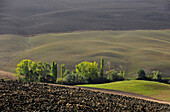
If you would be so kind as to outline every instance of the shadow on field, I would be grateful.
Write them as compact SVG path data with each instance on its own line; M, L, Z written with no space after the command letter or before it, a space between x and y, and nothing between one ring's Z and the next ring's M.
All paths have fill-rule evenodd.
M19 34L28 35L40 33L60 32L64 32L86 30L126 30L149 29L170 29L170 1L168 0L125 0L0 0L0 34Z

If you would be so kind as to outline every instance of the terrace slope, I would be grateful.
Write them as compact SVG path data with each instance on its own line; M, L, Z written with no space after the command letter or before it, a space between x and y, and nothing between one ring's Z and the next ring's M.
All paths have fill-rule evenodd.
M59 64L66 64L66 68L70 69L74 69L74 66L80 62L85 61L96 61L99 63L101 57L104 57L105 61L105 65L111 62L111 68L117 68L122 64L125 68L127 73L126 77L131 78L135 78L137 69L143 67L149 75L151 71L156 70L160 70L163 74L164 77L170 77L170 51L169 53L170 45L170 30L164 30L160 31L152 30L148 31L142 30L137 31L87 31L81 32L63 33L59 33L43 34L31 37L27 37L8 35L1 35L2 39L6 39L9 38L8 41L3 41L0 47L4 49L1 52L2 63L6 65L0 68L4 70L15 72L16 66L18 63L24 59L31 59L37 62L40 61L51 63L52 61L56 61ZM9 59L8 57L9 62L5 60L7 58L5 53L9 53ZM11 44L13 48L8 48ZM21 49L16 51L14 48ZM105 70L107 70L107 65L105 66ZM19 38L14 41L15 37ZM16 53L15 57L12 55Z

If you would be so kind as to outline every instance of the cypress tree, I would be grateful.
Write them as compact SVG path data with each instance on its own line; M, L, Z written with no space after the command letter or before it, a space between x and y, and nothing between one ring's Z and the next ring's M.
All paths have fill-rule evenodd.
M124 69L123 72L123 78L125 78L125 74L126 74Z
M54 76L55 81L57 78L57 66L56 62L53 61L51 67L51 72L50 74L53 78Z
M101 70L100 74L103 79L104 71L104 60L105 59L101 58L101 63L100 70Z
M62 64L61 67L61 77L63 80L65 69L65 64Z
M145 71L141 68L140 69L139 68L137 72L138 76L138 80L139 79L143 80L146 79L146 75Z

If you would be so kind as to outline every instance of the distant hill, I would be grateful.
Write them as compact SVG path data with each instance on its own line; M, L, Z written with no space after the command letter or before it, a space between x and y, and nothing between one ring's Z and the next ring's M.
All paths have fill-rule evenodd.
M86 31L82 32L62 33L53 33L37 35L32 37L28 37L13 35L0 35L0 69L6 70L14 73L18 63L24 59L30 59L36 61L36 62L41 61L50 63L55 60L59 64L66 64L66 68L70 69L74 69L75 65L82 61L96 61L99 63L102 56L105 60L106 64L111 63L111 68L117 68L121 65L123 65L128 73L125 77L131 78L135 78L137 69L143 67L149 75L152 70L158 70L163 73L163 77L170 77L170 50L169 52L170 46L170 30L164 30L160 31L152 30L148 31L142 30L137 31Z
M27 35L43 33L58 32L80 31L85 30L135 30L162 29L170 29L170 0L0 0L0 34L20 34Z

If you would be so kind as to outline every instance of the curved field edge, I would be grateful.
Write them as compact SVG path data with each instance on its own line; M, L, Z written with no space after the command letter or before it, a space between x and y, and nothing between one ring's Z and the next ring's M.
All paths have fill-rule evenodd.
M65 85L51 84L48 83L48 85L61 86L75 88L82 87L80 88L94 91L98 91L106 93L116 94L125 96L134 97L147 100L151 101L155 101L161 103L165 103L169 104L170 102L169 95L168 96L170 89L169 85L165 84L165 87L163 83L162 89L163 88L166 89L168 87L167 91L166 91L159 93L155 94L157 95L152 95L148 97L144 97L147 96L144 92L141 97L137 91L137 95L135 92L132 92L137 90L139 89L133 88L133 91L125 91L128 89L121 90L124 88L120 89L121 87L118 87L122 85L124 84L122 84L119 83L122 83L126 81L120 82L113 82L114 84L114 86L112 86L113 84L111 83L105 84L105 88L104 86L101 86L104 84L92 85L95 87L93 87L90 85L83 85L69 86ZM0 71L0 79L9 80L17 80L17 78L13 75L15 74L9 73L11 72ZM146 88L150 89L147 85L145 88L146 90ZM139 80L137 83L141 83ZM83 88L85 87L91 87L89 88ZM100 88L105 90L101 90L98 88ZM169 103L165 102L163 101L168 101ZM162 101L160 101L156 100L158 99ZM114 90L115 91L110 91L110 90ZM41 83L39 84L43 84L45 83ZM125 86L125 84L128 85L126 84L128 83L124 83ZM119 89L115 89L115 88L119 88ZM109 90L106 90L104 89L108 89ZM164 96L164 98L161 97ZM129 83L128 86L130 85ZM153 81L152 83L154 83ZM108 87L109 86L111 87ZM129 93L126 93L127 92ZM153 98L155 99L152 99Z
M132 111L132 110L139 111L166 111L170 110L169 104L168 103L148 101L144 99L138 99L138 98L122 96L123 95L106 94L101 92L97 92L86 90L79 88L75 89L77 88L60 87L56 85L56 87L47 84L29 83L15 81L0 81L0 86L2 91L1 98L1 108L2 106L1 110L8 111L12 111L14 110L21 111L21 109L24 111L30 110L41 111L52 111L56 110L61 111L82 111L86 110L91 112L93 111L102 111L106 109L106 111L122 111L120 110L129 111L127 110ZM11 107L11 102L13 102L13 104ZM21 101L21 98L25 100ZM95 108L100 108L100 110L99 109Z
M15 57L10 60L3 69L4 70L14 72L17 64L24 59L30 59L36 61L36 62L41 61L50 63L55 60L59 64L66 64L66 69L74 69L75 65L82 61L96 61L99 63L101 57L104 57L106 64L111 61L111 67L116 67L120 65L125 66L127 74L126 77L129 78L136 78L136 72L138 68L144 68L149 75L153 70L158 70L162 72L164 77L169 77L170 71L169 72L170 66L170 54L169 50L170 48L170 30L138 30L136 31L86 31L82 32L62 33L53 33L36 35L32 37L27 37L17 36L25 39L23 43L25 42L25 49ZM15 46L23 47L17 42L16 42ZM6 42L7 45L11 43ZM5 58L5 54L2 58ZM6 35L7 37L10 35Z
M135 80L132 80L128 81L121 81L109 83L101 84L91 84L81 85L77 85L75 86L84 87L89 87L98 88L114 90L118 90L127 92L134 93L145 96L161 100L170 102L170 85L168 84L161 83L157 82L149 81Z

